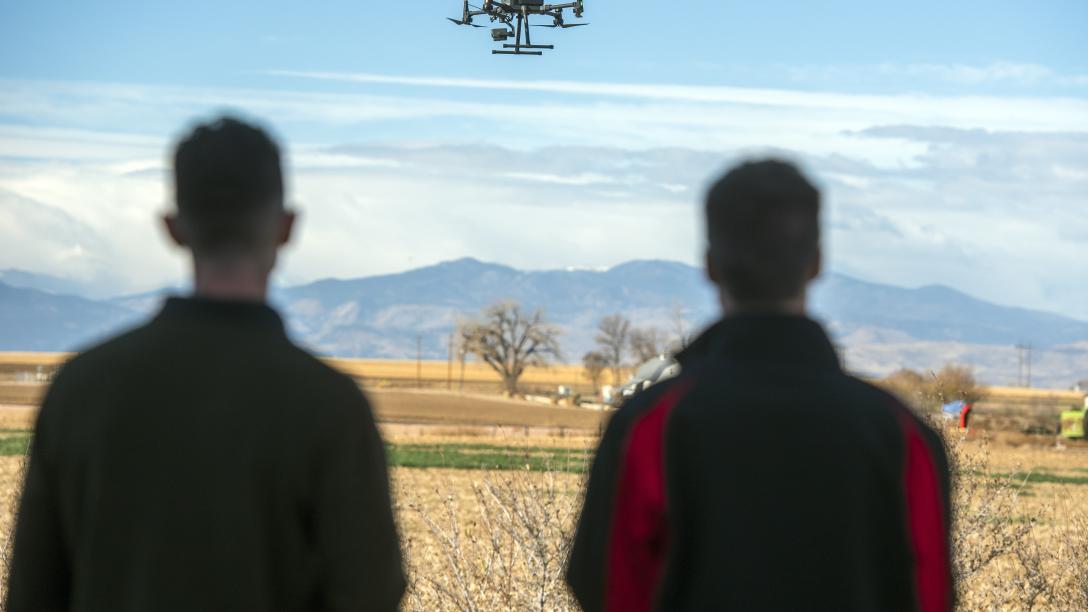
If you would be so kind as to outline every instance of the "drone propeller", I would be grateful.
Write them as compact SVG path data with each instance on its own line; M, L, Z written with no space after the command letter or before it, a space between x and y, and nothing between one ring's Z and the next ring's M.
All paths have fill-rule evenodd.
M533 24L532 27L562 28L569 28L590 25L589 23L577 23L575 24Z
M476 28L482 28L486 26L484 26L468 22L447 17L448 20L458 25L469 25Z

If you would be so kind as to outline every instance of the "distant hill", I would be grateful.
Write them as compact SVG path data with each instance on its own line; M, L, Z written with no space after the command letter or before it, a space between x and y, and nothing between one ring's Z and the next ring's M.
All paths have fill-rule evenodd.
M74 295L89 298L102 298L108 295L93 283L43 274L29 272L17 269L5 269L0 271L0 282L12 287L34 289L48 293L63 295Z
M320 353L345 357L415 358L417 335L421 338L424 358L446 358L448 336L458 322L499 299L514 299L527 308L541 308L561 330L565 361L576 361L592 347L595 327L602 316L621 311L637 326L656 326L668 335L676 335L677 312L681 313L686 334L714 319L718 302L699 268L666 261L634 261L605 270L525 271L466 258L394 274L354 279L328 279L275 291L273 300L285 314L293 337ZM819 282L812 295L813 311L827 323L853 370L880 375L898 367L937 368L947 362L972 363L981 378L994 384L1016 381L1018 361L1012 345L1022 341L1036 345L1035 381L1063 387L1088 376L1088 323L1049 313L990 304L946 287L902 288L831 274ZM0 350L67 350L153 311L163 292L96 301L8 287L0 296Z
M909 289L861 281L843 275L831 274L820 282L813 296L813 309L822 314L835 325L838 333L850 333L859 329L876 328L898 331L919 340L1008 345L1029 341L1040 347L1053 347L1088 337L1088 323L1051 313L997 305L977 299L945 286L933 285L915 289Z
M0 351L65 351L84 346L119 330L137 319L130 310L107 302L96 301L69 295L58 295L35 289L16 287L0 282Z
M696 269L674 262L630 262L602 272L582 270L524 271L467 258L397 274L349 280L325 280L282 291L277 298L289 315L294 332L319 351L332 354L395 358L415 355L417 334L423 334L425 356L445 358L448 351L446 337L462 317L470 316L499 299L515 300L528 308L541 308L548 318L563 329L565 358L576 362L592 345L593 330L601 317L614 312L623 312L640 325L668 326L674 309L684 307L689 321L709 321L713 312L713 297Z

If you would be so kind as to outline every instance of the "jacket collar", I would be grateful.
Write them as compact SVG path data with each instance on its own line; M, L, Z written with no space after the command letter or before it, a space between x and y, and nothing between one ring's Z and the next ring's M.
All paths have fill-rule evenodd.
M820 324L807 317L787 315L737 315L720 319L698 337L693 343L677 354L676 358L685 369L692 365L710 360L727 359L733 361L761 361L804 365L817 368L841 370L840 359L828 336Z
M216 321L235 327L251 329L260 332L286 337L283 321L275 310L264 302L237 301L221 300L195 296L193 297L171 297L167 299L159 313L155 318L155 322L168 322L191 321L205 322Z

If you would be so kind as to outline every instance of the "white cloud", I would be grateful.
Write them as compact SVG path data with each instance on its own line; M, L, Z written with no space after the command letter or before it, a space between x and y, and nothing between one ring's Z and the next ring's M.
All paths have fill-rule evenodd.
M1032 88L1045 87L1063 89L1074 89L1088 86L1088 74L1061 73L1043 65L1019 62L998 61L980 65L929 63L900 64L892 63L848 65L789 66L784 69L790 80L799 83L824 83L840 85L852 82L885 83L898 83L899 87L938 84L942 83L967 87L997 86L1028 91Z
M845 121L843 111L862 114L857 118L870 124L895 123L888 118L898 115L908 123L945 125L955 127L982 127L1006 129L1077 129L1088 114L1088 101L1074 98L1022 98L987 96L878 95L851 94L737 87L529 80L474 79L439 77L409 77L362 73L270 71L272 75L297 78L365 84L400 85L414 87L513 91L702 104L711 103L771 109L778 113L783 109L801 109ZM677 115L676 121L716 122L705 105L693 115ZM808 124L820 118L808 115Z
M542 174L530 172L509 172L502 174L505 178L517 180L523 180L533 182L558 184L560 185L583 186L599 184L609 184L617 182L614 178L601 174L585 173L581 173L574 175L564 176L549 174Z
M387 95L53 83L1 82L0 103L21 125L0 124L0 185L9 203L0 219L0 267L123 279L127 291L173 282L185 273L185 259L167 247L155 221L168 202L165 165L170 139L190 118L220 106L223 100L269 119L288 137L292 196L303 210L300 241L285 257L284 278L287 282L388 272L467 255L530 268L611 265L628 259L652 257L698 262L701 243L697 202L709 177L740 156L768 153L799 159L826 188L832 266L874 280L915 286L939 281L996 301L1050 309L1088 318L1088 287L1071 280L1088 256L1088 216L1081 211L1088 191L1087 102L1077 99L881 96L662 86L396 78L411 92ZM450 101L431 89L448 87L530 92L526 103ZM51 212L21 213L27 205ZM398 129L371 136L392 123Z

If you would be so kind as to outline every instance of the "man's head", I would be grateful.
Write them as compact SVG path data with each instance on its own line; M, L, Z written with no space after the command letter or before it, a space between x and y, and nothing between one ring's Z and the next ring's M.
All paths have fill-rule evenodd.
M174 181L177 212L165 218L170 234L178 244L190 248L198 262L261 262L271 269L277 249L289 239L294 217L284 206L284 187L279 147L262 129L233 118L223 117L207 123L198 125L178 143L174 157Z
M707 268L711 280L718 286L727 309L780 311L803 310L807 284L818 276L821 267L820 230L820 194L792 164L776 160L746 162L734 168L712 186L707 195L705 207L708 243Z

